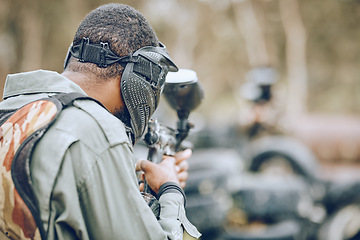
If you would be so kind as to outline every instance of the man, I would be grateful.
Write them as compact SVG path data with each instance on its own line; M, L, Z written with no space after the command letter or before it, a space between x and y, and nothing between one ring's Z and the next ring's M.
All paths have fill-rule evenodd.
M30 169L32 184L39 204L41 220L48 239L182 239L184 228L187 233L196 238L200 235L186 218L184 207L184 196L179 184L183 185L186 178L187 159L191 154L190 150L179 153L174 157L164 157L163 161L157 165L145 160L138 162L136 169L144 172L147 183L158 196L161 209L158 221L140 194L131 147L139 140L145 129L147 122L157 106L167 72L177 69L158 40L150 25L140 13L131 7L120 4L109 4L100 7L89 13L80 24L65 62L65 68L62 74L42 70L31 72L9 75L4 90L4 101L0 103L0 109L9 109L18 108L29 102L54 94L68 92L76 92L85 94L99 101L103 106L92 100L76 100L73 107L66 108L37 144L32 155Z

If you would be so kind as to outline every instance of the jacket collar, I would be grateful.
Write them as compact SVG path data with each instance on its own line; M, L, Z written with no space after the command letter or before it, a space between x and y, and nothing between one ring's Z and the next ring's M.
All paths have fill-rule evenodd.
M34 71L14 74L9 74L7 77L4 89L3 96L4 99L15 96L28 94L47 93L70 92L76 92L85 93L79 86L70 80L56 72L52 71L42 70L38 70Z

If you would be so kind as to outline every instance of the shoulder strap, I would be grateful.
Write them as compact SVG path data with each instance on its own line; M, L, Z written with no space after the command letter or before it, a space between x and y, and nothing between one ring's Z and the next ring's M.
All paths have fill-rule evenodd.
M62 93L50 96L49 98L54 98L61 102L62 106L65 108L71 105L72 105L75 100L91 100L95 102L104 108L105 108L102 103L99 102L99 101L84 94L76 92L72 92L68 93Z
M0 221L4 221L4 224L0 224L0 228L5 234L11 238L20 239L46 239L47 235L42 223L39 210L38 202L33 189L30 174L30 165L31 157L34 147L39 140L50 126L54 123L63 109L72 105L75 100L86 99L95 101L101 105L99 102L85 95L77 93L61 93L29 103L19 109L6 112L0 112L0 119L7 119L0 127L1 132L0 137L0 171L3 176L4 196L0 196L5 199L4 206L0 206L0 219L3 211L3 217Z

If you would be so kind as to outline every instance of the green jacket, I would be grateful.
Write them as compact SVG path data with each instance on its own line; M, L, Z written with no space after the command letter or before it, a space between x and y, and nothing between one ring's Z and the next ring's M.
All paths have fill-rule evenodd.
M73 107L65 109L39 142L35 149L31 162L30 170L35 192L39 202L41 217L49 239L134 239L138 240L151 239L183 239L183 228L194 237L200 236L196 229L186 218L183 203L183 196L179 193L166 193L159 200L161 207L160 221L156 219L139 192L134 163L133 150L125 131L123 123L95 102L88 100L76 100ZM80 87L68 79L55 72L39 70L31 72L9 75L7 78L3 95L4 99L0 104L0 109L9 109L18 108L27 103L54 93L67 92L76 92L85 93Z

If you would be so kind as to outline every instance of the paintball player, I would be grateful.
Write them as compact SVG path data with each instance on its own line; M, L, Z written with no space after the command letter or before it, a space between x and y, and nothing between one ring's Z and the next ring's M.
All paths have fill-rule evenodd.
M131 7L121 4L106 4L90 12L79 25L65 61L64 72L60 74L50 71L41 70L8 75L3 95L4 99L0 104L2 110L19 108L25 104L50 95L73 92L85 94L99 102L87 99L74 100L73 106L63 110L35 147L31 158L30 169L31 180L38 203L42 226L37 226L31 221L26 221L26 213L24 224L18 224L19 233L6 231L1 226L21 222L19 219L7 219L0 212L1 224L0 238L17 239L114 239L135 240L154 239L183 239L184 232L195 238L199 238L200 234L192 224L187 220L184 207L185 197L182 189L187 177L187 160L191 155L191 150L180 152L173 157L165 156L159 165L142 159L135 165L132 147L141 137L151 116L157 107L167 72L178 70L164 47L158 40L152 28L143 15ZM143 171L148 184L157 195L161 209L158 220L140 194L136 171Z

